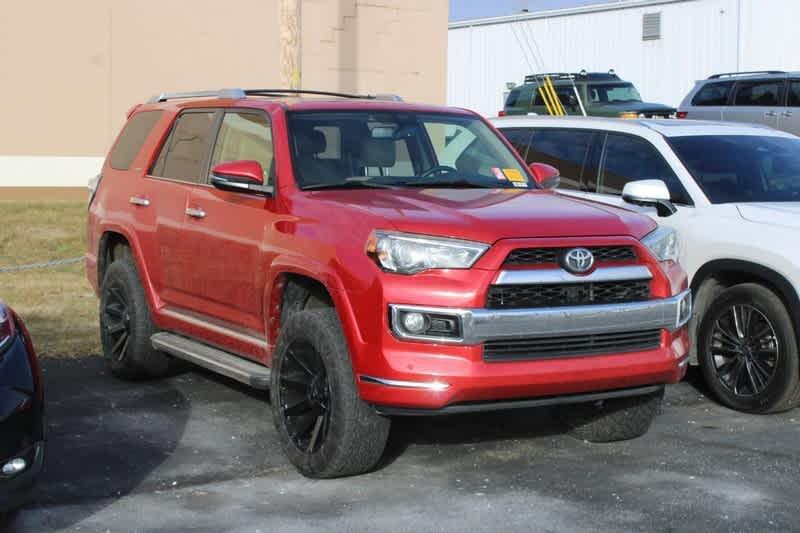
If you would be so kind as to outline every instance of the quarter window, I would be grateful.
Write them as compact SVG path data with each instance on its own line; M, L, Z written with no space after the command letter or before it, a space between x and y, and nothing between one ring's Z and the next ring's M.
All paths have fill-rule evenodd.
M709 83L703 86L694 97L691 105L696 106L722 106L727 105L728 97L734 82L722 82L718 83Z
M271 129L267 116L258 112L230 112L225 114L218 134L211 162L211 167L219 163L242 160L255 160L261 164L267 184L272 182L274 153Z
M129 120L120 134L118 139L110 155L110 166L115 169L120 170L128 170L133 161L140 151L144 142L156 123L162 117L162 111L145 111L136 114Z
M597 192L606 194L621 195L623 188L628 182L649 179L656 179L664 181L670 191L672 201L676 203L689 204L688 196L679 179L669 165L655 148L646 140L631 136L610 133L607 137L601 178Z
M205 166L207 160L212 134L215 112L187 112L177 118L171 134L164 144L150 173L155 176L196 183L204 182Z
M740 82L737 86L736 94L734 104L737 106L773 106L780 105L784 80L770 80L767 81Z

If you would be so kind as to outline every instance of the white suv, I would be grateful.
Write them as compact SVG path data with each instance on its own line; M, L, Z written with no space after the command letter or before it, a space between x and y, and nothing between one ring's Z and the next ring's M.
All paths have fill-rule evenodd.
M572 117L506 117L491 120L529 163L545 163L558 168L561 175L560 190L567 194L638 210L654 217L660 224L676 229L678 255L689 276L695 300L695 314L690 330L693 338L692 361L700 364L706 383L721 402L735 409L753 412L775 412L792 408L800 402L800 364L798 353L800 322L800 138L768 128L741 124L668 120L624 120Z

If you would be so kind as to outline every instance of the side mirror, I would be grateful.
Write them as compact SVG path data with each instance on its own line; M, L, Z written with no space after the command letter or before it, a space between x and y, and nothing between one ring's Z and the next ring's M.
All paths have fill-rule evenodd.
M654 180L643 180L628 182L624 187L622 193L622 199L627 202L635 205L656 207L658 215L662 217L668 217L678 211L672 202L670 193L665 183L661 180Z
M250 160L241 160L221 163L214 166L211 172L211 182L214 187L225 191L272 196L274 189L270 186L265 186L263 169L260 163Z
M529 168L535 179L538 185L545 189L552 189L557 187L560 182L560 174L558 169L548 164L534 162L529 164Z

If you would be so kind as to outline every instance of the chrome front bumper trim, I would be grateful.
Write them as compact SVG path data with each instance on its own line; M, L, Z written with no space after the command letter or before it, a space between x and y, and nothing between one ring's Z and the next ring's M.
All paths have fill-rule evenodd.
M432 391L444 391L451 386L447 383L435 381L429 382L424 382L392 380L365 375L360 375L359 378L361 382L391 387L417 389L420 389Z
M505 270L500 272L494 285L554 284L607 282L622 281L649 280L653 277L649 269L643 265L632 265L630 266L615 266L598 268L587 275L575 275L561 268L547 269Z
M687 290L678 295L668 298L620 304L592 305L521 309L462 309L401 305L390 305L391 325L394 334L401 339L440 343L473 345L487 341L520 338L550 337L637 331L655 329L677 330L686 324L691 316L691 292ZM431 337L404 332L400 319L403 312L417 312L458 317L461 323L462 338ZM681 314L681 302L686 301L686 306Z

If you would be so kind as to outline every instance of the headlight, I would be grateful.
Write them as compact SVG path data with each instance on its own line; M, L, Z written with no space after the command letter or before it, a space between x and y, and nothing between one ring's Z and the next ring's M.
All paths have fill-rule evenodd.
M406 274L411 274L430 269L463 269L470 268L485 251L490 247L486 244L454 239L423 236L410 234L377 231L372 234L367 245L367 253L372 256L381 267L388 271Z
M660 262L670 261L677 262L679 257L678 244L677 235L673 229L665 227L659 227L642 239L642 243L646 245L657 259Z

